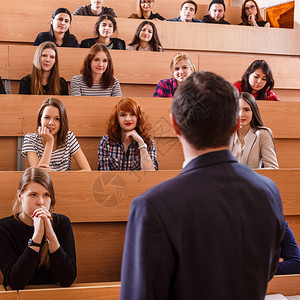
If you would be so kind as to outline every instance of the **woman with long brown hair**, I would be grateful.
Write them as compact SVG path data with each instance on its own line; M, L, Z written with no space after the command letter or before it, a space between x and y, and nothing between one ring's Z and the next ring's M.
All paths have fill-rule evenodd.
M20 82L19 93L20 94L51 95L68 95L68 87L67 83L64 78L59 76L59 65L56 45L52 42L44 42L37 47L33 60L33 64L32 73L22 78Z
M261 27L270 27L270 23L264 20L261 15L260 10L255 0L245 0L242 6L242 10L241 15L242 22L238 25L243 25Z
M69 218L63 215L53 213L55 202L55 198L53 184L49 174L39 168L28 168L23 174L20 180L14 205L12 216L4 218L0 220L0 267L4 278L3 282L4 286L9 286L13 289L23 289L26 285L49 284L57 284L61 286L70 286L76 278L76 261L75 246L72 228Z
M70 95L73 96L116 96L114 97L122 96L121 88L118 79L114 75L114 69L112 59L110 54L105 45L95 43L90 49L87 56L85 57L83 65L81 71L81 75L77 75L72 77L70 85Z
M150 137L149 133L151 125L148 122L144 112L139 104L135 100L128 98L124 98L117 104L115 106L108 122L107 135L102 137L99 145L98 154L98 170L154 170L158 168L156 157L156 146L154 140Z

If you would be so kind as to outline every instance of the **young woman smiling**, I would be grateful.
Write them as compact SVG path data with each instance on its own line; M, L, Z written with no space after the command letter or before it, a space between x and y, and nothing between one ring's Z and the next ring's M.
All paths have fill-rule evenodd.
M39 110L37 118L37 133L29 133L25 135L22 151L22 155L28 158L29 166L42 168L48 171L66 171L71 170L72 158L73 156L81 171L82 170L91 170L88 162L80 147L80 146L73 132L68 130L69 128L67 115L65 107L59 99L53 98L48 98L43 103Z
M109 49L114 49L125 50L126 46L124 40L123 40L116 38L112 38L112 35L116 33L117 31L117 25L116 21L114 17L110 15L101 15L98 19L95 25L95 32L96 38L91 38L83 40L80 45L81 48L88 48L92 47L95 43L99 43L104 45Z
M271 168L275 169L278 168L278 164L273 137L270 128L264 127L255 98L250 93L244 92L240 94L240 126L234 134L229 147L235 157L239 162L248 166L253 169L262 168Z
M43 32L39 33L32 45L37 46L43 42L50 41L54 42L57 46L62 47L80 47L75 36L71 34L69 29L72 19L71 14L68 9L64 8L59 8L54 11L50 23L51 23L49 32Z
M156 148L154 140L151 139L149 133L151 127L147 120L144 112L139 104L134 99L124 98L115 106L108 122L107 135L102 137L99 145L98 154L98 170L154 170L158 168L156 157Z
M154 51L163 52L163 49L159 39L156 27L153 22L147 21L143 21L138 27L136 31L135 35L132 41L126 48L126 50L147 51Z
M254 96L256 100L268 100L279 101L278 97L275 94L272 90L274 86L274 81L271 69L269 65L263 60L255 60L247 69L243 75L242 80L234 83L234 86L238 89L239 93L246 92L250 93Z
M173 78L161 80L158 84L152 97L168 97L172 98L177 88L181 83L185 81L187 77L195 71L195 67L192 62L189 56L185 53L177 53L173 58L170 65L170 70Z
M15 290L24 289L25 285L35 285L56 284L62 286L70 286L76 278L76 261L75 246L72 228L69 218L63 215L53 213L55 202L54 190L52 181L49 175L44 171L39 168L28 168L23 174L19 182L18 189L13 208L13 215L0 220L0 268L4 277L3 286L9 286Z
M67 83L63 77L59 77L59 65L58 60L57 49L56 45L52 42L44 42L38 46L34 55L32 73L28 75L21 79L20 84L19 90L19 94L54 95L68 95L68 87Z
M116 96L114 97L122 96L120 85L118 79L114 75L114 69L111 56L109 52L105 46L101 44L94 44L90 49L90 50L84 61L81 71L81 75L77 75L72 77L70 85L70 95L75 96Z
M165 20L165 18L161 16L161 15L157 13L153 14L152 11L154 0L137 0L137 13L135 13L129 16L129 18L140 19L159 20Z

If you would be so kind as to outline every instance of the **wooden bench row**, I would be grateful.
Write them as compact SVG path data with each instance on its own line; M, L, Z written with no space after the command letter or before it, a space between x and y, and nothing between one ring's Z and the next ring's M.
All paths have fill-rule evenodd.
M41 104L46 98L45 96L13 95L0 95L0 117L2 121L0 125L0 170L17 170L17 157L21 148L17 142L19 137L23 137L26 133L35 132L35 128L37 112ZM67 109L70 129L74 132L80 144L90 163L93 170L97 170L97 151L99 142L101 137L106 134L106 123L114 106L121 98L103 97L84 97L60 96ZM260 101L258 103L265 125L271 128L275 139L275 143L278 155L280 168L295 168L300 167L300 158L298 154L300 147L300 121L299 116L300 106L300 102L282 102ZM183 155L180 143L174 134L169 120L169 116L172 99L152 98L135 98L149 115L149 120L152 125L152 133L157 144L159 167L162 170L176 170L181 169L183 161Z
M154 21L157 28L161 43L165 50L206 51L216 51L246 53L292 55L300 55L299 30L284 29L278 28L265 28L248 26L207 24L176 22ZM0 17L0 23L1 30L0 35L0 41L8 43L27 43L32 44L39 32L44 31L49 31L49 20L42 15L34 16L16 11ZM93 32L96 18L85 16L74 16L72 24L71 31L77 38L79 42L84 39L94 37ZM127 44L132 41L136 29L142 20L118 18L118 37L124 39ZM22 21L22 26L18 26L21 19Z
M56 211L70 217L74 231L76 246L78 275L76 283L89 282L120 281L120 272L127 217L132 199L151 187L178 174L178 171L165 171L149 172L66 172L62 173L56 172L51 173L56 193ZM284 211L287 220L298 241L300 240L300 208L298 199L299 191L300 170L258 170L259 173L273 179L281 192ZM13 202L21 172L0 172L0 218L10 215ZM295 286L290 285L295 295ZM271 291L276 291L276 285ZM286 293L278 290L277 284L277 292Z
M252 55L248 54L219 53L205 52L201 53L189 52L192 60L197 70L204 70L214 72L222 76L232 83L240 80L247 67L256 59L265 59L271 67L275 81L275 91L282 100L295 100L300 98L300 81L298 81L300 65L300 60L298 56L265 55L259 54ZM115 70L115 75L121 84L123 95L130 96L138 96L151 97L158 82L162 79L171 78L169 66L172 59L176 52L166 52L162 53L152 52L137 52L117 50L112 50L111 52ZM12 82L11 92L15 94L19 92L19 81L32 71L32 64L34 53L37 48L33 46L9 45L0 45L0 59L1 77ZM80 74L80 70L84 59L89 49L59 48L58 52L60 68L60 75L68 81L71 81L72 76Z
M62 4L60 0L56 0L49 2L30 0L26 1L26 8L20 0L8 3L1 0L0 3L3 2L3 10L1 10L2 14L9 14L20 10L20 6L22 6L22 12L30 15L34 17L41 15L48 20L51 18L53 12L59 7L63 6L69 9L72 14L75 11L77 7L84 5L89 4L89 1L76 0L74 1L66 1ZM178 17L180 8L183 1L181 0L166 1L162 0L155 0L152 12L160 14L167 19L171 18ZM103 6L112 7L119 18L128 18L132 13L136 13L136 0L129 0L121 2L116 0L105 0ZM241 21L241 8L228 5L226 7L226 19L232 24L239 24ZM198 6L197 9L196 18L203 20L202 19L204 15L208 14L208 8L210 1L197 1ZM261 9L262 16L265 16L265 9ZM40 5L36 4L40 2Z

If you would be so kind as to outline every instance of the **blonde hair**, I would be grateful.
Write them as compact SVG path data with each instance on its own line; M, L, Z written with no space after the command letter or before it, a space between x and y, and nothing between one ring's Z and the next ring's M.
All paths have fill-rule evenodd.
M41 60L42 52L46 49L50 49L54 50L55 54L55 62L50 72L48 80L49 91L48 92L49 95L59 95L61 91L60 84L58 61L57 49L56 45L52 42L47 41L40 44L37 48L34 55L33 61L33 65L31 77L31 94L42 95L44 94L42 82L42 77L43 71L41 67Z
M191 60L191 59L188 54L184 53L177 53L173 58L171 62L170 67L171 74L173 77L174 68L177 63L181 60L184 60L188 65L192 71L193 72L197 71L194 65Z

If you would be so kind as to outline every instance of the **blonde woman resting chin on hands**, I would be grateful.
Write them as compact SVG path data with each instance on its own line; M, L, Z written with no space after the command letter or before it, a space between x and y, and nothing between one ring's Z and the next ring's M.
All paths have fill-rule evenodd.
M22 155L28 158L29 166L42 168L47 171L67 171L71 170L72 158L73 156L81 171L82 170L91 170L88 162L73 132L68 130L68 120L65 107L59 99L53 98L48 98L43 103L38 113L37 124L37 133L30 133L25 135L25 137L22 149Z
M52 213L55 203L54 191L52 181L50 177L46 172L39 168L28 168L23 174L20 180L16 197L13 209L13 215L0 220L0 268L4 278L3 283L4 287L9 286L13 289L23 289L27 285L50 284L57 284L61 286L70 286L76 278L76 261L75 246L72 228L69 218L63 215Z

